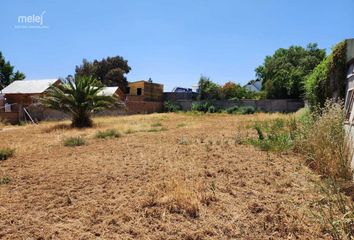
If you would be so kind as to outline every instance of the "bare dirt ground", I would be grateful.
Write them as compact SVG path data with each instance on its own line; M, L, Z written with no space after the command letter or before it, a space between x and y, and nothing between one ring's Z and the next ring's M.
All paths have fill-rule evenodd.
M260 151L249 145L239 144L239 140L255 131L246 127L253 121L278 117L283 115L260 114L245 116L234 116L218 114L201 116L181 114L155 114L148 115L102 118L95 118L96 127L92 129L78 130L67 128L68 122L51 122L17 127L9 126L0 130L0 147L11 147L17 149L14 157L0 163L0 177L10 177L11 183L0 185L0 239L199 239L330 239L312 212L311 203L324 197L318 189L319 178L305 166L301 158L292 154L280 155ZM114 128L125 134L121 138L105 139L94 138L96 131ZM74 136L84 136L88 145L76 147L65 147L62 140Z

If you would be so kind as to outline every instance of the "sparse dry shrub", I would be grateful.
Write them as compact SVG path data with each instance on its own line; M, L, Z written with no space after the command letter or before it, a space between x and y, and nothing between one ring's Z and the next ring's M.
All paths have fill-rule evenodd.
M313 203L313 207L317 210L313 212L314 216L322 222L324 232L328 233L335 239L346 239L350 240L354 239L354 205L352 201L351 201L342 194L340 188L336 182L330 178L325 183L325 185L321 185L321 192L325 194L326 198L323 198L319 201Z
M352 149L350 145L350 140L343 126L344 118L343 107L343 103L334 103L328 100L320 113L315 113L306 124L302 124L301 129L299 131L301 139L297 142L299 146L296 148L301 150L306 155L309 166L322 175L349 180L352 179L352 172L350 166L352 155Z
M190 216L190 217L197 218L199 215L199 201L196 193L190 190L185 183L178 180L174 180L166 187L166 194L159 200L159 204L166 206L170 212L174 213L178 213Z
M122 134L115 129L108 129L104 131L98 131L95 136L97 138L105 139L106 138L118 138L122 136Z
M86 144L86 140L82 137L81 136L77 137L70 137L65 139L64 142L64 146L72 147L85 145Z
M191 190L184 181L177 179L171 179L171 181L166 182L153 187L149 190L147 195L143 202L142 207L152 207L156 206L165 207L169 212L174 213L182 214L196 219L199 215L200 208L199 206L200 202L196 193Z
M2 160L6 160L11 157L12 157L15 151L14 149L10 148L0 148L0 161Z

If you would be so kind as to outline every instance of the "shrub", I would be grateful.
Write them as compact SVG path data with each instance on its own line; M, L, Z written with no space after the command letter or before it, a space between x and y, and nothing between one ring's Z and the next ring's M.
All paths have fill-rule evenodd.
M187 126L187 124L185 123L180 123L176 125L178 126L176 127L180 127L178 128L183 127Z
M86 143L85 139L81 137L70 137L64 140L64 146L74 147L77 146L85 145Z
M322 175L349 180L352 179L353 173L350 166L352 155L352 150L350 144L351 142L346 133L343 127L344 117L343 103L334 103L327 101L321 111L310 115L313 119L302 125L298 131L300 140L296 142L299 145L297 149L306 155L309 166Z
M257 132L258 138L256 139L249 139L249 143L259 148L263 151L270 151L281 152L290 150L293 146L293 140L290 133L288 129L287 123L282 119L276 119L269 122L261 123L257 123L254 127Z
M12 157L14 153L14 149L8 148L1 148L0 151L0 160L6 160L10 157Z
M160 127L163 125L159 122L158 122L151 124L151 127Z
M8 177L4 177L0 178L0 185L7 184L9 184L11 181L12 180Z
M180 106L176 104L171 101L165 101L164 104L164 111L167 112L177 112L181 110L181 107Z
M98 131L96 134L96 138L117 138L122 136L121 133L114 129L107 129L109 130L102 131Z
M208 112L209 108L213 105L208 102L202 102L200 103L193 103L192 106L191 110L194 111L204 112L204 113Z
M154 132L167 131L168 129L163 127L161 128L152 128L147 130L147 132Z
M123 133L127 134L131 134L136 132L136 131L130 128L128 129Z
M238 110L238 106L232 106L234 107L227 108L226 111L228 114L232 114L237 112Z
M241 106L238 110L239 113L242 114L254 114L255 112L255 108L252 106Z
M216 111L216 110L215 106L212 105L208 107L208 111L206 112L211 113L215 113Z
M144 202L143 201L142 207L147 208L145 207L159 206L164 207L172 213L180 214L192 218L198 218L200 214L200 202L196 193L196 192L187 185L184 180L180 180L175 177L167 182L166 182L161 186L152 188Z
M253 106L243 106L237 107L239 106L232 106L234 107L227 108L226 111L227 113L232 114L251 114L255 113L256 110L255 109Z
M264 135L262 130L259 126L255 126L255 128L257 132L258 136L258 140L263 141L264 139Z

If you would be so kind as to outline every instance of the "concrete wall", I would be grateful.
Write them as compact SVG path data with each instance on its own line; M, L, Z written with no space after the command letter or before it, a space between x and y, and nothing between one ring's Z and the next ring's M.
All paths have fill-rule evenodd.
M8 123L13 124L17 124L19 121L19 112L0 112L0 120L5 122Z
M165 92L164 95L164 101L170 101L187 100L192 100L196 98L197 97L197 93L193 93L175 92Z
M159 102L143 101L129 101L127 102L126 103L127 113L130 114L142 114L149 113L162 112L163 110L163 102Z
M294 99L271 99L269 100L236 100L238 101L230 100L218 100L210 101L214 106L218 108L225 109L236 106L252 106L260 110L267 112L295 112L300 108L304 107L304 103L302 100ZM202 103L204 101L181 100L177 101L172 101L181 106L183 111L187 111L191 110L192 104L198 103Z
M42 107L34 105L32 105L26 108L29 113L31 116L35 121L50 120L60 120L69 119L72 117L60 111ZM127 114L127 113L126 109L108 109L110 110L105 110L92 114L95 116L110 116L123 115Z
M162 112L163 108L163 102L133 101L127 102L125 107L113 109L109 109L98 112L92 115L97 116L114 116L130 114L144 114L149 113ZM31 116L35 121L50 120L57 120L70 119L70 116L60 111L42 107L38 105L34 104L27 107L26 108ZM17 116L17 122L19 117ZM0 115L1 118L1 112Z

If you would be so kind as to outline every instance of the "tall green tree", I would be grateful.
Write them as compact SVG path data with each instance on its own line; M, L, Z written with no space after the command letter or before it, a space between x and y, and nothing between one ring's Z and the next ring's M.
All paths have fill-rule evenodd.
M199 81L198 84L199 90L199 94L198 96L199 100L205 100L220 99L221 87L217 84L213 82L210 78L203 76L201 76Z
M6 61L4 57L0 51L0 90L1 90L5 87L11 83L16 80L23 80L25 77L25 75L21 72L18 71L14 72L14 66L11 65L9 61Z
M91 116L93 112L105 109L114 105L117 100L115 97L103 95L102 92L104 85L96 79L90 76L81 76L83 77L69 78L67 79L66 83L51 86L48 90L45 96L41 100L44 105L50 108L64 112L72 116L72 126L78 128L91 127L92 123Z
M306 48L299 46L291 46L287 49L281 48L275 51L275 53L271 56L267 56L264 61L263 65L256 68L256 76L262 80L262 87L265 92L267 97L276 99L283 98L302 98L304 95L304 83L306 76L312 72L312 70L326 57L325 49L319 49L317 43L309 43Z
M119 86L122 91L126 92L128 84L125 74L129 73L131 69L129 65L127 60L120 56L115 56L113 57L108 57L101 60L95 60L91 62L85 59L83 59L82 65L76 66L75 73L76 71L75 77L85 76L91 76L95 78L107 86Z
M236 83L229 81L224 84L221 89L221 98L224 99L254 99L258 97L256 93L247 89Z

